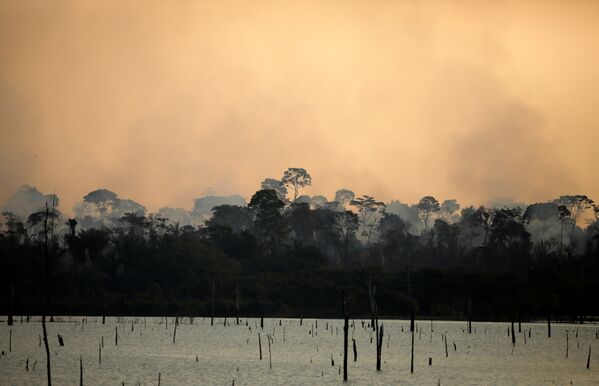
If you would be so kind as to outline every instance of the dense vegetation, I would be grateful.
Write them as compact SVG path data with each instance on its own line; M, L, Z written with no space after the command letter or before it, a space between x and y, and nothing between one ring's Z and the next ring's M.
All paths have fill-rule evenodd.
M146 215L144 208L127 202L130 212L116 212L118 196L106 190L93 191L84 200L98 210L86 218L62 219L53 195L47 209L34 211L25 219L5 211L0 244L3 313L39 314L44 306L44 239L49 235L51 314L97 314L209 316L214 315L340 316L342 289L349 295L352 315L369 315L369 281L374 284L379 313L386 317L407 316L413 309L418 316L436 318L466 318L469 306L475 319L545 318L550 315L570 320L599 315L596 297L599 292L599 230L596 205L587 196L563 196L551 202L530 205L493 208L461 208L455 200L438 201L429 195L412 206L395 201L386 205L369 196L355 197L352 191L341 189L331 203L321 196L299 196L298 191L312 180L304 169L289 169L281 180L267 179L246 206L225 204L212 207L212 216L200 225L183 225L156 214ZM586 214L588 225L584 230L578 225ZM287 187L292 187L292 199L287 200Z

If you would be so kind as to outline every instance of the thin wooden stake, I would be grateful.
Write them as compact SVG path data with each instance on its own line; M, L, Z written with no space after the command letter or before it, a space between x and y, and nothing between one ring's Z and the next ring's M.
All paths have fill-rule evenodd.
M412 328L411 331L411 373L415 372L414 371L414 328ZM412 312L412 316L411 325L413 326L414 321L413 320L413 314Z
M176 340L176 335L177 327L178 323L175 323L174 331L173 336L173 344L175 344Z
M271 343L270 336L268 340L269 357L269 368L272 369L272 365L271 352Z

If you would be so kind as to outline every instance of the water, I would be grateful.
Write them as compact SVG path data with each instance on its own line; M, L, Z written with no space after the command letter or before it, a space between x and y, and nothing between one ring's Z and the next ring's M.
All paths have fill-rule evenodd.
M107 318L105 326L101 324L101 318L89 317L82 323L83 317L63 317L59 322L47 323L51 353L54 385L77 385L79 381L79 357L83 359L84 385L157 385L160 372L162 385L198 385L202 384L235 385L273 385L342 384L343 335L342 320L304 319L301 327L297 319L264 319L264 330L259 329L260 320L250 319L237 326L234 319L228 319L229 326L225 327L222 319L215 319L215 325L211 327L209 318L183 319L177 327L175 344L173 343L174 319L169 317L167 328L164 318ZM355 320L355 329L350 327L349 352L349 384L360 385L550 385L599 385L599 341L596 337L598 325L552 325L552 338L548 338L546 324L522 324L522 334L516 325L516 347L507 334L509 323L473 323L473 334L467 334L465 322L434 322L432 333L430 321L416 321L414 374L410 374L410 343L409 321L383 321L385 334L382 355L382 372L375 371L375 339L371 329L362 327L361 320ZM39 340L43 330L37 317L34 322L20 324L18 317L14 326L0 325L0 349L6 352L0 359L0 385L42 385L46 379L44 346ZM272 369L269 368L268 335L272 335ZM353 362L352 333L357 345L358 361ZM595 345L592 349L590 370L586 368L589 345ZM258 331L261 336L263 360L259 360ZM447 334L448 355L446 359L442 334ZM102 363L98 364L99 346L103 336ZM569 330L569 356L566 360L566 330ZM57 333L63 336L65 347L59 347ZM12 351L9 353L9 330L12 330ZM118 329L118 347L115 343L115 325ZM29 361L29 372L25 370L27 357ZM432 366L428 365L428 357L432 357Z

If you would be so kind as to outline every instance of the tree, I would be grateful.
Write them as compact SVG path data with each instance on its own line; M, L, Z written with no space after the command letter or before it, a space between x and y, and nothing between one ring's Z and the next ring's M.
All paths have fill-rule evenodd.
M410 243L412 238L408 231L409 225L398 215L386 212L385 211L379 221L378 228L383 254L399 263L400 257L406 255L409 257L409 253L407 253L406 249L411 247Z
M458 240L460 232L460 228L458 224L451 224L442 219L436 219L434 225L434 233L436 241L436 246L438 250L443 251L447 251L448 254L456 257L456 264L460 263L459 262L458 249Z
M428 229L428 224L431 219L440 211L440 206L438 201L434 197L430 196L425 196L419 201L418 206L420 217L423 222L424 228L423 233L426 234Z
M252 197L248 206L255 213L254 230L259 242L267 254L273 254L287 234L287 228L284 220L280 212L284 206L284 202L278 198L276 191L268 189L256 192Z
M356 208L359 218L363 228L362 235L366 240L366 244L370 246L370 241L373 231L376 229L377 223L385 207L384 203L380 201L376 201L372 196L364 195L353 200L349 203Z
M349 253L349 248L351 241L355 239L355 234L359 226L358 216L354 213L350 211L345 211L341 212L334 212L333 216L335 220L332 229L336 239L340 241L341 246L339 249L342 261L347 264Z
M335 196L335 200L338 204L341 209L345 209L347 205L351 203L355 198L355 196L354 192L348 189L340 189L336 191Z
M570 213L570 216L573 221L573 227L577 224L580 218L585 211L594 207L594 202L589 198L585 195L564 195L553 201L558 205L562 205L566 207Z
M119 201L117 194L106 189L97 189L87 194L84 198L84 202L92 203L95 204L99 212L100 212L102 221L104 220L104 215L109 211L109 207L112 211L113 206Z
M310 206L315 209L325 207L328 201L327 198L321 195L316 195L311 198L310 202Z
M312 178L305 169L301 168L288 168L284 173L281 181L282 181L284 185L293 187L294 193L294 202L298 195L299 189L311 185Z
M136 214L135 212L125 213L120 219L120 222L125 223L127 227L129 236L134 239L143 236L146 230L150 227L151 223L145 216Z
M468 206L470 207L463 208L460 215L461 217L459 224L460 228L461 228L460 233L461 238L465 241L466 248L471 248L473 244L473 240L480 235L477 222L475 218L477 210L472 206Z
M276 191L278 196L282 201L286 201L287 197L287 192L288 194L287 188L283 182L283 181L271 178L266 178L261 184L261 190L271 189Z
M456 213L460 208L459 203L454 199L449 199L451 200L446 200L442 202L440 206L440 210L441 216L444 221L448 223L455 222L454 217Z
M493 220L494 209L488 209L481 205L471 217L471 222L476 226L481 226L484 230L484 238L483 245L486 246L488 245L488 236Z
M524 258L528 256L530 245L530 235L524 226L524 221L521 215L521 209L518 207L514 208L503 208L494 210L493 215L492 222L490 226L491 234L489 245L495 250L497 256L502 258L507 262L509 257L518 258L517 264L522 264Z
M235 233L239 233L246 230L250 230L252 227L254 219L254 214L250 208L233 205L219 205L212 208L213 216L206 223L207 227L220 226L225 226L230 228Z
M545 240L545 236L547 229L547 223L553 221L557 223L559 219L560 211L558 205L551 203L537 203L529 205L526 209L523 215L523 220L532 225L536 222L540 222L541 228L540 242Z
M292 231L294 232L295 239L301 243L307 243L311 241L315 232L316 220L308 203L295 201L292 205L291 209L287 214L287 219Z
M571 214L567 207L563 205L559 205L558 207L560 224L560 248L559 252L560 256L562 256L563 250L563 228L564 224L572 221L571 218Z

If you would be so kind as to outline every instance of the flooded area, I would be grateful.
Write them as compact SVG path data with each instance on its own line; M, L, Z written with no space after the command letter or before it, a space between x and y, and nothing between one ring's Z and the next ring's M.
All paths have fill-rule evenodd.
M264 327L260 328L260 319L241 319L239 326L234 319L214 319L214 325L210 326L210 318L180 318L175 332L175 318L106 318L104 325L101 317L61 317L47 324L52 362L52 378L55 385L75 385L79 383L81 358L83 366L83 383L90 385L158 385L178 385L212 384L219 385L276 385L341 384L343 359L343 320L318 319L264 319ZM599 385L599 367L594 352L599 352L598 325L551 324L552 337L548 339L546 323L522 323L520 332L516 323L516 344L512 345L509 323L473 323L472 333L468 334L466 322L417 321L414 337L414 374L410 373L411 351L410 321L401 320L383 320L382 371L375 370L376 340L367 320L350 320L348 363L349 384L362 385L564 385ZM14 326L0 325L0 385L41 385L46 383L45 352L41 339L42 327L37 316L29 323L17 317ZM358 361L354 361L353 338L356 343ZM586 369L590 345L591 349L590 369ZM59 345L58 334L63 338L64 346Z

